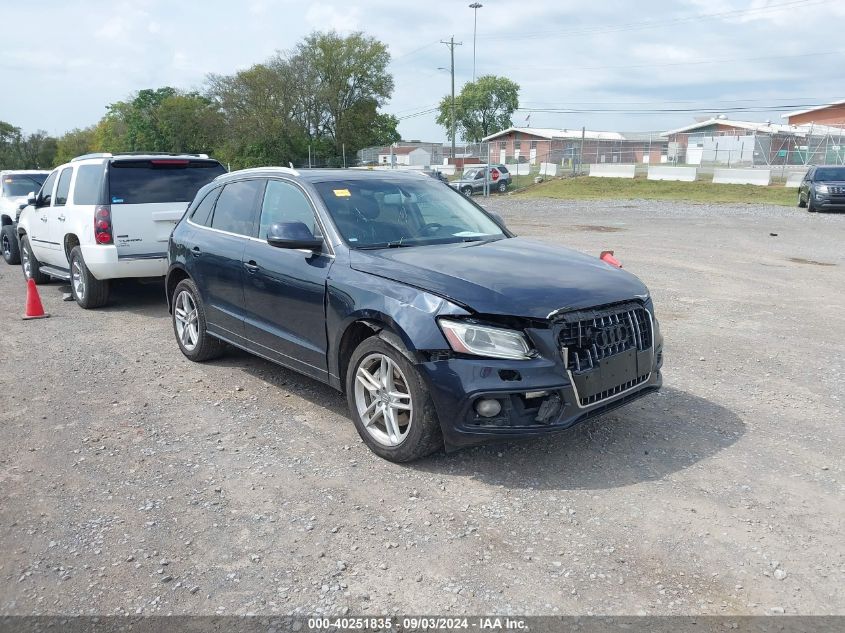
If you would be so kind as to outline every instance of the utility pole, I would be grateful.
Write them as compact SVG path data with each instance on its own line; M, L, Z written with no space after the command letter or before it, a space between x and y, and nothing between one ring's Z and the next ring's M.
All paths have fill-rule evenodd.
M473 72L472 76L474 83L476 76L476 43L477 21L477 10L484 6L479 2L474 2L468 6L474 10L474 19L473 42Z
M462 42L454 42L454 36L451 36L450 41L440 41L450 47L451 61L451 135L451 156L453 163L456 159L455 154L456 106L455 97L455 77L454 54L454 50L455 46L462 45Z

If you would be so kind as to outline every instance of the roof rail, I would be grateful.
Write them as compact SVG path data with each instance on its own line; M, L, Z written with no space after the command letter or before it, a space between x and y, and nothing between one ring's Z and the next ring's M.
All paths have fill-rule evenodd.
M71 159L71 162L74 162L88 159L101 158L105 158L112 157L112 154L107 152L101 152L97 153L90 153L78 156Z
M218 176L214 179L216 180L235 174L245 174L243 175L265 173L269 172L274 173L283 172L295 176L299 176L300 172L294 168L278 166L266 166L260 167L248 168L225 173Z
M116 152L110 155L113 156L191 156L206 159L210 157L204 153L173 152L143 151L128 151L126 152Z

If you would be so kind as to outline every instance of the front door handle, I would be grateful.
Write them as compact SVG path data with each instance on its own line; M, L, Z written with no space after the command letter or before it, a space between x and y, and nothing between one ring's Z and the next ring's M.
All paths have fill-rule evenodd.
M40 218L42 222L47 222L48 219L46 215L44 215L40 217Z
M196 257L199 257L201 254L201 250L198 246L194 246L191 251L191 254Z
M61 215L57 217L58 220L64 222L66 218L65 217L64 215Z
M249 262L244 262L244 266L247 270L249 273L254 274L260 268L254 260L250 260Z

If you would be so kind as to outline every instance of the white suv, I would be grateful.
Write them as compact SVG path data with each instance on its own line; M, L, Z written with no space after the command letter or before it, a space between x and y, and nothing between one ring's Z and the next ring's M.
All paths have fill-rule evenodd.
M17 229L20 240L21 262L25 276L44 284L52 277L70 281L73 297L82 308L94 308L104 305L108 299L110 279L156 277L164 276L167 269L167 245L170 233L199 189L225 171L220 163L204 155L146 154L90 154L76 158L50 173L38 194L29 199L29 205L21 212Z
M0 234L0 250L5 261L10 265L19 264L19 247L16 229L16 223L22 207L26 204L29 194L40 189L50 171L28 170L2 170L0 174L0 223L2 227Z

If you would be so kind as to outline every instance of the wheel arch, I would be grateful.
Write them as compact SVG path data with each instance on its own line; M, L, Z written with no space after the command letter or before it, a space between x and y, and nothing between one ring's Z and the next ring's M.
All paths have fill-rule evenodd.
M70 256L71 252L76 246L80 246L81 243L77 235L73 233L69 233L64 236L63 246L67 261L70 263Z
M411 341L407 334L393 321L385 314L374 314L352 320L345 328L336 349L335 357L340 390L345 393L345 385L349 361L356 348L365 340L374 336L378 336L386 341L407 357L410 362L416 364L419 360L411 349Z
M175 265L170 268L166 276L165 285L166 298L168 309L168 313L172 313L172 295L177 285L183 280L191 278L187 271L180 265Z
M9 215L4 213L0 218L0 226L5 226L14 224L14 222L13 221Z

